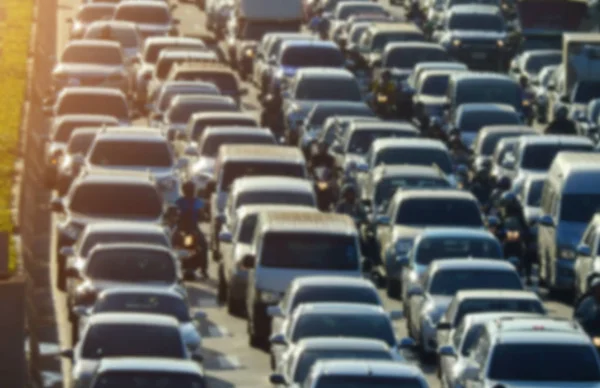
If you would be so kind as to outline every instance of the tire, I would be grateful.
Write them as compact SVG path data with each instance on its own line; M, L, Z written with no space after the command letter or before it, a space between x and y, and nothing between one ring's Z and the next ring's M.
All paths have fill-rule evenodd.
M386 289L386 293L388 297L395 299L400 299L400 282L396 279L390 279L388 278Z

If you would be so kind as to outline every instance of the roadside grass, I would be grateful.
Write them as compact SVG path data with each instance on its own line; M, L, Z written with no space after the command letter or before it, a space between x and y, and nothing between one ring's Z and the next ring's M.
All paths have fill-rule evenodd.
M29 49L34 0L0 0L0 232L6 232L12 235L13 225L11 207L12 189L15 163L18 153L22 109L26 93L27 79L27 61ZM17 265L15 246L10 246L9 272L15 272Z

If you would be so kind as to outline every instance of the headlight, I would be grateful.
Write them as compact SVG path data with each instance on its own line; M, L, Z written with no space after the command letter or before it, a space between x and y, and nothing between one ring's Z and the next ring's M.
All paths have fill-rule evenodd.
M559 250L559 257L564 259L568 259L570 260L575 259L576 255L574 250L571 248L563 248Z
M246 49L245 51L245 55L248 57L252 58L254 55L254 51L251 49Z
M452 45L455 47L459 47L461 45L461 41L457 39L456 39L452 41Z
M504 41L500 40L498 40L497 43L498 47L504 47L505 43Z
M412 247L412 240L400 240L395 243L396 254L404 254L408 252Z
M162 186L160 187L166 190L172 190L176 188L177 182L174 178L170 177L168 177L159 181L159 185Z
M73 240L75 240L79 237L80 229L72 224L68 224L63 230L62 228L62 233L67 237Z
M186 248L193 248L195 245L195 240L193 235L185 235L183 239L183 246Z
M280 296L278 293L270 291L260 291L260 298L262 302L267 304L271 304L279 302L280 298Z
M593 337L593 342L594 346L599 347L600 347L600 337Z
M527 107L531 105L531 101L529 100L523 100L522 105L525 107Z

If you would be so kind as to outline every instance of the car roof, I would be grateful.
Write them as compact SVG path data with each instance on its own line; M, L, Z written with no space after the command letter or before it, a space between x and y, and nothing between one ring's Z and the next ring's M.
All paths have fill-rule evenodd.
M212 112L203 112L195 113L191 116L190 121L191 122L203 120L217 120L221 119L226 120L237 119L251 121L258 123L257 119L251 114L246 112L220 112L214 111Z
M485 323L491 320L498 319L508 318L513 319L532 317L544 317L546 316L536 313L514 312L506 312L478 312L466 314L463 318L463 323L464 321L466 327L479 324Z
M426 228L419 236L420 239L431 238L455 238L459 236L467 238L481 238L492 239L496 240L496 237L490 232L486 230L482 229L459 227L432 227L430 228Z
M454 5L450 8L449 12L452 14L485 14L500 15L501 10L496 5L476 4L466 4L462 5Z
M473 194L467 191L450 188L437 188L435 189L424 189L402 190L397 190L394 196L394 202L417 198L420 199L460 199L477 201Z
M279 204L250 204L246 205L241 205L236 211L236 212L240 220L250 214L258 214L262 212L269 211L278 211L301 212L318 212L318 209L313 207L299 205Z
M372 112L366 103L357 101L322 101L315 103L310 112L317 111L324 109L334 108L341 107L345 107L365 109L367 111Z
M300 68L296 73L296 77L301 78L307 77L314 78L342 78L355 80L355 77L352 73L345 69L339 68L313 67L308 68Z
M568 319L543 316L533 316L531 317L525 317L513 318L505 317L488 321L485 324L487 331L499 342L503 344L538 344L587 345L591 346L589 337L578 323L572 320Z
M496 259L472 258L459 258L455 259L436 260L430 264L430 272L460 270L487 270L506 271L515 272L515 268L514 265L507 261Z
M169 5L165 2L161 1L145 0L138 0L134 1L122 1L117 4L117 8L122 7L128 6L141 7L150 8L148 7L157 8L162 8L169 9Z
M219 154L221 158L229 160L244 160L267 161L294 163L305 164L304 154L296 147L265 144L225 144L220 147Z
M268 128L259 127L241 126L212 126L214 127L209 126L204 129L202 134L202 138L206 138L214 136L225 136L240 135L253 136L263 138L267 137L270 138L274 138L272 131Z
M364 338L357 338L323 337L319 337L317 338L308 338L300 340L295 346L296 351L327 350L354 350L379 351L389 352L390 348L388 344L380 340Z
M313 40L308 35L307 40L287 40L282 42L281 51L282 53L286 48L293 47L318 47L329 48L339 50L339 46L336 45L333 41Z
M513 299L534 300L539 301L540 299L533 291L523 290L495 290L487 289L485 290L460 290L455 294L455 298L460 301L467 299Z
M371 174L378 180L390 177L411 177L434 178L440 178L446 180L445 174L438 168L434 166L408 165L379 165L371 170Z
M79 136L94 136L103 128L101 127L78 127L72 131L69 139L72 139Z
M329 276L325 275L317 275L313 276L304 276L296 278L290 283L290 289L296 290L305 287L309 287L313 286L317 287L321 286L328 287L358 287L362 288L375 289L373 283L367 279L344 276L337 276L333 275Z
M126 95L120 90L115 88L101 87L83 87L79 86L77 87L66 87L61 90L59 97L70 95L92 95L114 97L120 97L126 101Z
M387 316L387 313L382 306L358 303L330 302L320 302L316 303L304 303L300 305L295 309L294 314L295 316L314 315L345 315L349 314L378 316L385 315Z
M481 128L477 135L481 138L483 138L488 135L493 134L506 134L515 133L516 135L525 134L535 134L539 133L535 128L524 125L489 125Z
M69 122L87 122L91 124L96 123L102 124L103 123L111 124L112 123L116 125L119 121L116 117L107 115L83 114L69 114L57 116L53 120L53 126L56 127L65 124Z
M525 135L518 138L520 144L525 147L530 144L545 145L560 145L564 144L587 145L593 146L592 142L589 138L578 135L551 135L537 136Z
M204 58L215 59L219 58L218 57L215 51L209 50L190 50L185 48L179 47L170 47L164 49L160 51L159 55L159 59L167 57L173 57L178 58L185 57L185 59ZM184 63L177 63L177 62L173 65L180 66L188 66Z
M142 295L154 295L170 297L176 298L181 300L185 300L184 296L175 290L157 287L147 286L139 286L131 285L133 286L128 286L109 288L103 291L99 294L98 299L100 299L117 295L131 294Z
M515 108L512 106L506 104L490 103L465 103L460 105L457 109L457 115L468 113L481 112L497 112L516 113Z
M312 375L333 375L356 376L379 376L402 377L411 377L423 381L422 373L417 366L406 363L402 363L397 361L375 360L322 360L316 362L312 370Z
M145 39L144 46L158 45L169 44L176 44L189 45L196 44L200 46L206 47L205 42L200 39L182 36L153 36Z
M96 374L115 372L126 372L130 371L141 372L165 372L183 374L191 374L201 376L204 374L202 369L197 362L190 360L161 358L139 357L121 357L117 358L101 358Z
M384 130L396 131L401 132L408 132L421 133L412 123L408 122L394 122L374 120L370 120L368 121L358 121L350 122L348 129L348 131L375 130L379 129Z
M176 71L179 73L192 72L205 71L208 73L217 73L229 75L237 80L237 76L235 72L231 69L227 67L224 67L222 63L204 62L201 63L197 62L185 62L180 64L176 64Z
M78 12L84 9L91 8L107 8L105 9L111 8L113 9L117 7L115 3L95 2L93 3L89 3L81 4L78 8Z
M435 149L447 151L447 148L445 144L439 140L419 138L418 139L408 138L381 138L373 141L371 146L374 152L377 152L383 149L390 148L400 148L423 149Z
M81 185L98 183L102 184L113 183L133 185L145 185L155 187L155 181L153 176L151 173L144 171L138 171L122 169L104 169L100 167L92 167L90 168L86 168L77 178L77 184Z
M399 32L408 32L423 33L414 23L405 22L387 23L389 22L380 23L376 22L371 24L371 28L375 30L374 33Z
M209 103L217 103L217 102L225 104L236 104L234 99L230 96L218 95L194 94L190 95L186 94L174 96L171 102L171 107L178 104Z
M104 28L102 27L118 28L134 30L139 30L136 23L120 20L96 20L91 23L87 28L87 30L96 27Z
M90 252L89 257L91 258L95 252L100 251L115 251L128 250L149 251L153 251L157 253L166 253L172 256L172 252L171 248L155 244L141 243L135 243L114 242L110 243L105 243L95 244Z
M100 129L96 137L96 141L109 140L124 141L147 142L155 142L166 143L167 139L163 130L162 129L146 127L105 127Z
M563 54L561 50L549 49L533 49L535 50L530 50L523 53L523 56L526 57L526 60L536 56L542 56L554 54L559 55Z
M162 326L179 328L179 322L173 317L161 314L139 313L100 313L94 314L88 318L88 325L105 324L122 324L146 326Z
M263 221L263 228L268 231L281 232L291 232L308 233L312 232L333 234L340 235L349 235L353 236L358 235L354 221L349 216L345 215L332 213L312 212L280 211L275 210L261 213L261 217Z
M184 89L187 88L192 89L196 88L200 89L213 88L217 90L219 89L214 83L205 81L199 81L173 80L169 80L162 83L161 90L167 90L180 88Z
M466 72L458 72L450 76L457 82L472 81L485 81L489 80L500 81L505 81L517 85L517 83L506 74L502 74L490 72L479 72L470 71Z
M428 77L445 76L449 76L455 73L469 71L468 69L460 68L437 68L429 69L425 68L421 73L420 77L424 78Z
M231 189L231 193L254 191L258 192L262 191L267 192L271 191L276 192L287 192L310 193L314 193L313 182L307 179L293 177L273 176L247 176L235 179L235 180Z
M116 221L99 221L88 224L85 228L85 233L102 233L106 232L115 233L123 233L150 234L156 233L159 234L165 234L166 230L162 225L143 222L123 221L114 220Z
M110 40L94 39L80 39L76 40L73 40L67 43L66 49L70 47L108 47L117 49L121 50L121 44L118 42Z
M397 49L425 48L428 49L436 49L441 51L445 51L443 47L437 43L427 42L393 42L385 45L384 51L387 52Z

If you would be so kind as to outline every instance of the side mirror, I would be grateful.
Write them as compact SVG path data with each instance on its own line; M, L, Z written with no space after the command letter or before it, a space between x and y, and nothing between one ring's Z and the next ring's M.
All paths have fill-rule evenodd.
M66 267L65 273L66 277L73 278L80 278L80 274L78 270L74 268L70 267L68 267L67 269Z
M389 225L390 221L390 217L385 215L380 215L376 217L376 223L379 225Z
M52 212L61 213L59 212L64 212L64 206L61 198L55 198L53 199L52 200L50 206Z
M398 342L398 347L402 349L411 349L416 347L416 345L417 345L415 340L409 337L403 337L405 338L401 338Z
M287 385L287 383L283 375L279 374L272 374L269 376L269 380L272 385Z
M219 241L226 243L231 243L232 239L232 235L230 232L226 231L223 231L219 233Z
M577 248L577 254L580 256L587 257L591 256L591 250L589 246L585 244L580 244Z
M65 349L60 352L60 356L64 358L69 358L67 359L73 360L74 356L74 351L71 349Z
M480 370L479 366L473 362L469 362L462 371L460 375L462 381L476 380L479 378Z
M419 296L423 295L423 291L420 286L412 285L407 291L407 293L408 297Z
M206 314L204 311L197 311L197 312L193 314L193 315L194 320L198 320L197 321L205 319L207 315Z
M401 320L404 316L402 311L398 310L393 310L389 312L390 319L394 321L399 320Z
M85 317L90 315L88 307L80 305L78 305L73 307L73 313L78 316L81 317Z
M250 269L254 268L255 264L255 256L251 254L248 254L243 257L241 262L244 268Z
M249 90L246 88L240 88L238 94L241 96L247 96L249 94Z
M287 345L287 342L283 334L276 334L272 336L271 335L270 342L271 344L276 345L283 345L283 346Z
M551 216L549 215L544 215L540 217L537 224L549 227L554 227L554 222Z
M438 351L438 352L440 356L455 357L457 356L455 351L453 347L449 345L444 345L446 346L441 346Z
M563 103L568 104L570 103L570 99L568 95L563 95L560 97L560 101Z
M451 329L451 326L449 322L441 321L443 322L439 322L436 327L438 331L446 331Z
M271 317L283 317L284 315L282 310L280 306L278 305L267 306L267 315Z
M189 146L184 150L184 154L187 156L192 157L197 157L199 156L199 152L197 148L197 147L192 146Z
M405 256L402 256L397 259L398 265L405 267L409 265L409 258Z
M71 246L66 246L61 248L60 249L60 255L64 257L74 256L75 255L75 251L73 247Z
M577 121L582 122L586 121L587 118L585 112L581 111L576 111L574 115L574 119Z

